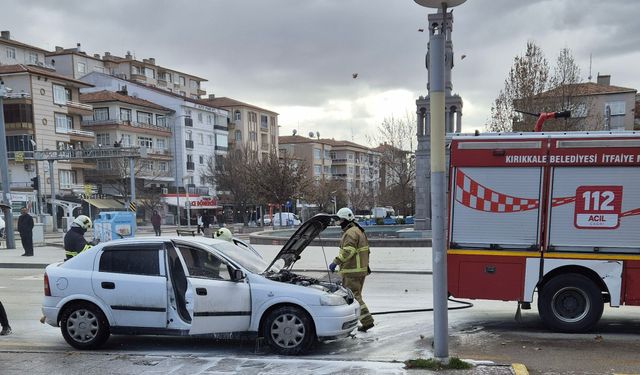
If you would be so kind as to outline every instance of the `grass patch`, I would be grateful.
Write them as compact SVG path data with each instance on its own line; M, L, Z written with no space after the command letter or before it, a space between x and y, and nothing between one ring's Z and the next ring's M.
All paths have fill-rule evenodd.
M472 367L472 365L468 363L463 361L456 357L452 357L447 364L437 361L432 358L427 359L421 358L410 360L404 361L405 369L424 369L437 371L440 370L465 369L468 369Z

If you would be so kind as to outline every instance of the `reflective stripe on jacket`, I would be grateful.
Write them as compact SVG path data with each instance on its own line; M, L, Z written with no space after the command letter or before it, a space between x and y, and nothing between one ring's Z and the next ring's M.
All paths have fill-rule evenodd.
M84 235L85 231L78 227L71 227L67 232L64 238L64 243L65 253L67 257L72 257L76 256L81 252L87 250L92 246L85 240Z
M349 223L342 236L338 255L333 262L341 267L339 273L344 274L365 274L366 276L369 262L369 249L367 237L361 229L354 223Z

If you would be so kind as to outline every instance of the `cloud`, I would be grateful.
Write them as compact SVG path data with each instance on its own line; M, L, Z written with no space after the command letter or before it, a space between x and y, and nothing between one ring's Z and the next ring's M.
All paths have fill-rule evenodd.
M415 112L415 98L426 93L427 75L425 57L428 39L428 14L434 12L410 1L366 0L243 0L225 0L190 2L109 0L100 2L75 0L60 2L33 0L26 2L11 1L11 6L3 6L2 22L16 40L52 50L57 46L72 47L79 41L88 54L111 52L120 56L131 50L138 59L155 57L158 64L208 79L203 86L208 92L255 104L279 112L282 135L298 126L320 131L322 135L366 143L365 135L376 128L382 118ZM453 43L456 60L453 72L453 91L464 98L463 130L483 128L492 103L503 83L515 56L522 53L528 40L534 40L544 51L551 65L561 47L571 47L585 77L589 71L589 55L593 56L592 71L611 74L613 84L634 88L640 86L640 76L635 67L640 49L640 24L635 19L640 12L640 2L617 0L604 2L596 0L469 1L454 9Z

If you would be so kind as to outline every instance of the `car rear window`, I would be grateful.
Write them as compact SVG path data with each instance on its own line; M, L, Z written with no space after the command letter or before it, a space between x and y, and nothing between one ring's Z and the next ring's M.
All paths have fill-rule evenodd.
M159 256L159 248L140 247L132 248L112 247L110 248L105 248L100 259L99 268L100 272L122 273L129 274L148 275L155 276L160 275Z

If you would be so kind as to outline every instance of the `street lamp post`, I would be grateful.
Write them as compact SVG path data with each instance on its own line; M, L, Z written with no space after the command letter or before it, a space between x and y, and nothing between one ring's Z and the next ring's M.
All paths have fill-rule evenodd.
M11 205L9 171L6 138L3 107L3 98L11 89L5 87L4 82L0 78L0 172L2 176L2 202L9 206L9 208L4 210L5 218L5 223L6 243L7 249L15 249L14 233L13 228L13 217Z
M449 356L448 347L447 275L445 230L446 216L445 183L445 172L446 166L445 153L445 50L447 23L447 9L463 3L467 0L413 0L418 4L425 7L436 8L443 14L440 22L429 22L429 58L428 62L429 78L429 96L431 121L430 132L431 185L432 231L433 293L434 309L434 359L447 362Z
M187 221L188 229L191 229L191 225L190 206L191 206L190 201L189 194L189 190L188 186L185 186L186 200ZM184 181L185 180L189 180L191 176L185 176L181 179Z
M177 120L182 117L187 118L191 117L188 115L180 115L174 117L174 132L173 136L174 140L174 160L175 178L176 200L176 218L177 228L180 229L180 202L179 187L180 183L178 167L178 154L177 135L179 128Z

